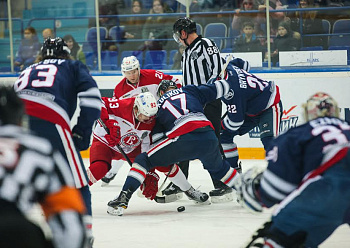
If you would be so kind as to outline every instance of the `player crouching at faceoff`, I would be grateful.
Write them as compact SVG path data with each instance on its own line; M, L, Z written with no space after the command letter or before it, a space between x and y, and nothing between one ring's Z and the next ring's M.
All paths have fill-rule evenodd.
M86 212L80 192L75 188L74 182L65 160L59 152L53 150L50 142L46 139L35 136L21 127L24 110L24 105L13 89L5 86L0 86L0 194L0 247L5 248L19 247L34 248L45 248L49 247L64 248L81 248L87 246L86 231L82 216ZM52 242L46 239L44 234L40 227L28 220L25 215L36 202L40 204L52 233Z
M90 166L87 171L89 179L90 186L102 178L110 168L110 160L121 160L126 161L123 155L119 150L118 145L127 155L132 163L136 156L142 152L147 152L150 148L150 134L155 124L155 116L157 112L157 102L154 96L149 92L139 94L134 98L119 99L103 97L104 106L101 112L101 117L93 133L93 141L90 150ZM147 173L145 181L141 186L142 192L146 198L153 200L158 192L158 185L159 175L153 170ZM185 193L192 187L186 179L184 175L176 164L173 166L161 167L156 169L165 173L169 173L169 179L176 181ZM105 129L101 124L105 125L109 133ZM166 197L167 201L170 201L171 197ZM200 194L200 191L192 190L197 193Z
M258 230L247 247L281 248L286 247L316 247L329 237L337 227L349 220L350 198L350 155L349 151L350 145L350 125L345 121L339 119L339 111L336 101L326 93L319 92L309 98L303 108L307 123L291 129L278 137L273 141L267 153L268 168L262 173L253 168L242 175L241 185L236 185L240 201L242 205L252 211L261 212L263 207L269 208L279 203L278 207L273 212L271 221L266 223L263 228Z
M229 186L233 187L234 182L239 176L236 170L230 167L228 163L222 160L218 145L218 141L211 123L205 116L203 112L203 106L207 103L219 98L228 93L229 88L228 83L224 80L217 81L210 85L202 85L198 86L190 85L177 89L176 84L169 80L163 80L159 85L158 91L160 98L158 101L158 112L152 138L156 145L146 153L142 153L136 157L122 190L117 198L109 202L107 212L112 215L123 215L123 210L127 208L130 199L132 195L143 182L148 171L157 166L164 166L181 161L199 159L212 176ZM198 195L188 192L187 196L203 201L209 200L207 194ZM178 182L173 181L175 185Z

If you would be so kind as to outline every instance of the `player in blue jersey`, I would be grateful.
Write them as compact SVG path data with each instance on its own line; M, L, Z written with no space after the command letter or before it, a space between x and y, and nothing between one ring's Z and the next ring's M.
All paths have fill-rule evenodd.
M316 247L329 237L336 228L348 220L350 205L350 156L349 152L350 144L350 124L338 118L339 112L336 101L326 93L319 92L309 98L303 107L307 123L291 129L274 140L267 152L268 168L262 173L253 168L243 174L241 185L237 184L240 201L244 207L254 211L261 212L263 207L270 207L279 203L278 207L273 212L271 222L267 223L253 237L253 241L246 247Z
M136 157L120 194L117 198L109 202L107 212L112 215L123 215L123 209L128 208L128 203L132 195L143 182L148 171L152 168L158 166L166 166L181 161L199 159L202 163L204 168L207 169L213 178L220 180L229 187L233 187L234 181L237 180L238 174L234 168L231 168L227 162L223 161L218 145L218 141L211 123L205 116L203 112L203 106L207 103L219 98L228 93L229 87L228 83L224 80L219 80L210 85L202 85L198 86L190 85L177 89L176 84L169 80L163 80L159 85L158 91L160 98L158 101L158 111L155 125L152 137L154 145L147 153L142 153ZM202 194L198 195L190 192L185 192L190 199L194 199L199 202L206 202L209 198L207 194ZM178 184L173 180L174 185Z
M53 39L47 38L43 44L40 58L38 58L39 62L32 65L24 70L14 84L14 88L20 97L25 103L26 113L29 117L29 124L31 129L38 135L46 138L50 140L55 148L61 152L68 162L77 188L79 188L84 199L89 216L91 216L91 196L88 185L88 181L85 168L79 151L86 150L89 146L93 123L99 118L102 104L99 90L95 81L90 74L86 66L79 61L71 60L70 52L65 42L60 38ZM70 122L77 107L78 98L80 110L76 126L71 129ZM87 217L86 222L91 231L91 218Z
M233 168L238 168L238 157L237 146L233 141L234 137L238 135L244 135L254 128L259 126L260 132L260 138L266 150L274 136L278 136L280 123L283 110L280 98L279 87L274 82L261 79L255 75L237 67L232 60L226 68L225 80L227 80L230 86L230 92L221 99L227 105L227 113L222 122L222 126L221 143L223 147L225 156Z

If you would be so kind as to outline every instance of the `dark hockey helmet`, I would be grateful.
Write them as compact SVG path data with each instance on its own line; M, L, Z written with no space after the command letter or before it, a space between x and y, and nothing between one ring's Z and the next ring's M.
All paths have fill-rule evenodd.
M182 30L189 34L190 33L197 32L196 24L197 23L192 20L186 17L181 17L183 18L180 18L174 23L173 28L173 36L174 40L178 43L180 43L181 31Z
M1 87L0 85L0 125L12 124L19 125L21 124L22 118L24 114L24 105L23 101L19 98L13 88L14 87L6 86L2 85Z
M329 95L327 93L321 92L317 92L317 93L311 96L303 106L304 108L304 117L306 121L311 121L309 120L315 119L319 117L339 117L339 110L337 102Z
M43 44L41 53L43 58L65 58L69 56L70 52L70 50L65 42L62 38L59 37L51 39L50 37L46 39Z
M172 88L176 89L178 88L175 82L174 82L170 80L162 80L159 84L157 90L157 96L160 97L161 97L161 91L166 92L169 88L173 87Z

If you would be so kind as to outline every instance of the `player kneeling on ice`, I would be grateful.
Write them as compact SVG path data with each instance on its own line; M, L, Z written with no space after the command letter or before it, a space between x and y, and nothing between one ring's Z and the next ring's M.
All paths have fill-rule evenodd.
M199 159L212 176L233 188L234 181L237 180L238 174L234 168L231 168L227 162L223 161L219 150L217 137L215 135L211 122L207 119L203 113L203 106L207 103L219 98L228 93L229 87L228 83L224 80L215 81L213 84L196 86L192 85L187 86L177 89L176 84L169 80L163 80L159 85L158 91L160 98L158 101L158 112L152 138L155 145L146 153L142 153L136 157L122 190L117 198L109 202L107 212L112 215L123 215L123 209L127 208L130 199L132 195L143 182L148 171L157 166L164 166L181 161ZM197 192L191 189L185 193L188 197L199 202L204 202L208 200L208 194L196 194ZM176 184L178 183L170 178Z
M277 247L317 247L332 234L335 229L345 222L349 223L350 197L350 155L349 151L350 143L350 125L345 121L339 119L339 111L336 101L326 93L319 92L309 98L304 106L305 118L307 123L291 129L278 137L273 141L267 153L268 168L262 173L256 173L254 168L243 174L241 184L236 185L240 201L242 205L252 211L261 212L263 207L270 207L279 203L278 207L273 212L271 221L266 223L263 228L258 230L247 247L262 247L266 248Z

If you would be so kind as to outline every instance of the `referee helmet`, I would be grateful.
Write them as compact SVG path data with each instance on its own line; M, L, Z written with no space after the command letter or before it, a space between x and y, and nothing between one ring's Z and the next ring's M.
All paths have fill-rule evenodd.
M197 32L196 22L195 22L187 17L184 17L180 18L174 23L173 28L173 36L174 40L178 43L180 43L181 31L183 30L188 34L195 32Z

